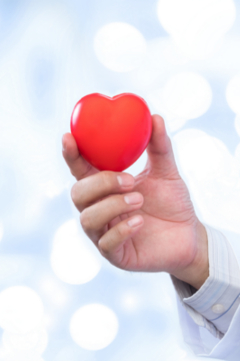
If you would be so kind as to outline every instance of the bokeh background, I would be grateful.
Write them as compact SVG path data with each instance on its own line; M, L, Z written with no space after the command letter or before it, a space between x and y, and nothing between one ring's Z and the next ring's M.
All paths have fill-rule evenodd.
M240 12L240 2L231 0L62 0L56 1L0 0L0 321L0 361L144 361L148 360L176 361L197 359L183 340L177 312L175 292L168 274L131 273L117 269L103 259L81 229L78 212L74 209L70 197L70 190L74 180L63 161L61 151L61 136L70 129L70 116L75 103L84 95L97 92L112 96L124 92L134 92L146 100L152 113L158 113L164 116L181 174L188 186L198 215L201 221L235 236L240 239ZM146 161L146 153L127 171L135 175L142 171ZM211 345L217 341L208 333L204 335Z

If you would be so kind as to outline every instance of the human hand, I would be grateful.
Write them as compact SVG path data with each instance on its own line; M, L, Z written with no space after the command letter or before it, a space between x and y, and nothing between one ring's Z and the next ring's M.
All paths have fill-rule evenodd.
M209 275L207 236L205 228L196 216L187 187L180 176L175 162L170 139L166 132L163 119L157 115L152 116L153 126L152 136L147 148L148 160L144 170L135 178L129 174L106 171L100 172L83 159L79 153L75 140L69 132L63 136L63 155L72 173L77 178L77 183L73 186L71 194L74 204L81 213L80 220L84 231L94 243L104 257L108 259L112 264L122 269L132 271L159 272L163 271L167 272L199 289Z

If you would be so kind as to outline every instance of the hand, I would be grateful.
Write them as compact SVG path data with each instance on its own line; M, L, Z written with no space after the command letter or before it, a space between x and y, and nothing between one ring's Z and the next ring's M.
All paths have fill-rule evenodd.
M153 126L152 136L147 148L148 160L144 170L135 178L129 174L106 171L100 172L83 159L79 153L76 143L72 135L68 133L63 136L63 155L72 173L78 181L73 187L71 193L74 204L81 213L80 220L85 232L98 248L102 255L114 265L122 269L133 271L158 272L165 271L199 289L208 277L208 251L206 230L196 216L187 187L180 176L175 162L170 139L166 132L163 119L157 115L152 116Z

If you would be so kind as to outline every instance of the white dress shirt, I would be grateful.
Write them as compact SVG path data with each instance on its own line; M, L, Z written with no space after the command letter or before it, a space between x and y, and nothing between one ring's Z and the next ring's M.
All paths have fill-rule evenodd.
M208 239L209 267L209 277L198 291L195 288L171 275L172 281L181 303L191 317L198 326L203 327L210 331L216 338L221 339L227 331L235 313L240 303L240 268L232 247L225 236L219 231L205 224L204 225L207 231Z

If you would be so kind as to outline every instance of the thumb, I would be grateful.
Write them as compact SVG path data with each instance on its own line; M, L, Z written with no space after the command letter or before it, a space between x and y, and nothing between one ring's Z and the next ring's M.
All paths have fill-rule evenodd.
M158 115L152 115L152 135L149 143L147 149L148 157L147 168L150 168L150 171L154 173L159 177L168 178L179 178L179 174L174 157L173 151L170 138L167 134L163 118Z

